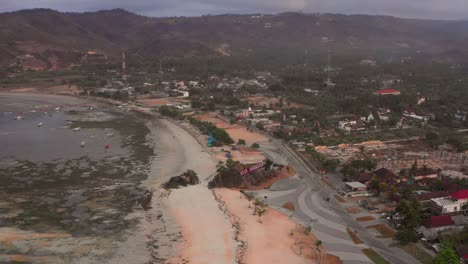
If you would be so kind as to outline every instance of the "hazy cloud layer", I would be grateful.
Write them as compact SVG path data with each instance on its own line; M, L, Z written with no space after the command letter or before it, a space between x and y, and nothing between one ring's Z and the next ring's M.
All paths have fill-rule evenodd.
M240 13L274 13L290 11L301 11L311 13L319 13L371 14L390 15L404 17L444 19L468 19L468 0L0 0L0 12L29 8L50 8L62 11L72 11L76 12L93 11L105 9L122 8L147 16L195 16L207 14Z

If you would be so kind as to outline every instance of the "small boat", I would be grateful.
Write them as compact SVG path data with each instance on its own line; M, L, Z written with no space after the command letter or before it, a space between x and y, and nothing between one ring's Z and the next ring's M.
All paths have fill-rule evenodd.
M74 131L78 131L82 128L79 127L77 127L72 130Z
M82 148L85 146L85 141L81 141L81 144L80 144Z
M43 123L42 122L38 123L37 127L38 126L39 127L43 126Z

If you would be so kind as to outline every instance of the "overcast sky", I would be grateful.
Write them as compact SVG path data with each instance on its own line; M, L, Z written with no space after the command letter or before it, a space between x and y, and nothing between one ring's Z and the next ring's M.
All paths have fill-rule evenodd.
M50 8L62 11L68 11L79 12L118 8L122 8L140 14L150 16L195 16L209 14L216 14L233 13L237 14L260 13L276 13L290 11L300 11L310 13L333 13L356 14L370 14L391 15L401 17L443 19L468 19L468 0L0 0L0 12L11 11L28 8Z

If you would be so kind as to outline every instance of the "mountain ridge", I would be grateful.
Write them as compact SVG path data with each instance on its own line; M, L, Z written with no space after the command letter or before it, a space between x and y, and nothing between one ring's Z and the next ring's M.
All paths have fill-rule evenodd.
M211 15L195 17L146 17L121 9L116 9L82 13L70 12L61 12L50 9L29 9L0 14L0 39L6 40L0 43L0 65L14 64L26 54L40 60L53 54L59 69L80 62L75 60L71 61L63 54L74 53L79 57L91 50L96 51L110 57L117 58L122 48L146 57L174 57L178 58L204 56L235 56L248 53L265 52L281 56L281 52L312 50L323 52L326 48L323 38L328 37L332 42L333 49L342 53L357 51L366 53L370 55L381 52L423 52L430 55L445 54L460 54L463 59L468 53L468 20L433 20L400 18L389 16L327 14L310 14L287 12L274 15Z

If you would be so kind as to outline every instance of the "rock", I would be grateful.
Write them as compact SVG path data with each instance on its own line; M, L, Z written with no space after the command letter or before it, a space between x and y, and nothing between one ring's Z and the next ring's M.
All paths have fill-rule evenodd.
M185 187L189 185L195 185L200 183L199 179L196 173L192 170L186 170L188 171L184 173L179 176L177 176L171 177L169 181L164 184L163 185L164 188L168 188L172 189L174 188L178 188L181 186Z
M138 200L138 203L142 206L144 210L147 210L151 208L152 192L146 190L142 197Z

